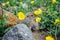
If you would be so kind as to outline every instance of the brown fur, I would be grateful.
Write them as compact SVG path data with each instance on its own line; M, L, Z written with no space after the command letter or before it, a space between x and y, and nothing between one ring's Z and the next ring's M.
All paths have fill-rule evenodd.
M27 25L30 29L35 30L39 30L39 25L35 20L37 16L34 15L33 12L30 12L26 13L26 19L22 21L19 22L22 23L23 23Z

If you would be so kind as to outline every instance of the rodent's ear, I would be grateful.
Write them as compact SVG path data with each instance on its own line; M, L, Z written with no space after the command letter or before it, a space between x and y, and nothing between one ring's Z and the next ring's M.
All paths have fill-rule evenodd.
M26 14L26 19L27 17L32 18L30 17L35 18L36 17L33 12L29 12L27 13Z
M27 12L29 13L26 13L26 17L30 17L31 16L31 12Z
M33 17L35 15L32 14L29 16Z

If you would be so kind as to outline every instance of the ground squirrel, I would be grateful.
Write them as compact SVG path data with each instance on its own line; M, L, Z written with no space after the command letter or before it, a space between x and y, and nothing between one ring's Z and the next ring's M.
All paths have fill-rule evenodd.
M26 16L25 20L21 21L20 22L20 23L24 23L25 24L32 30L39 30L39 22L38 24L35 20L37 16L34 15L33 12L28 12L27 14L26 12Z

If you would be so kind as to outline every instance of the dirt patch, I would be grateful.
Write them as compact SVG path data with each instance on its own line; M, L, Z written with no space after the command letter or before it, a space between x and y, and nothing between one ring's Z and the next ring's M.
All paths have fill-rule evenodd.
M32 31L34 38L34 40L45 40L45 34L42 32L38 31L34 31L33 33Z

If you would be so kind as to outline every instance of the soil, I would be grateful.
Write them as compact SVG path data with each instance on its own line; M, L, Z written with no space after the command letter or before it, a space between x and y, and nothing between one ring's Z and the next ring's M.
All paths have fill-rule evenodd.
M45 40L46 34L44 32L36 31L31 32L33 33L34 39L35 40ZM57 40L60 40L60 34L58 38L57 36ZM56 40L56 39L55 38L55 40Z
M37 31L33 31L35 32L32 32L34 37L34 40L45 40L45 36L44 32Z

